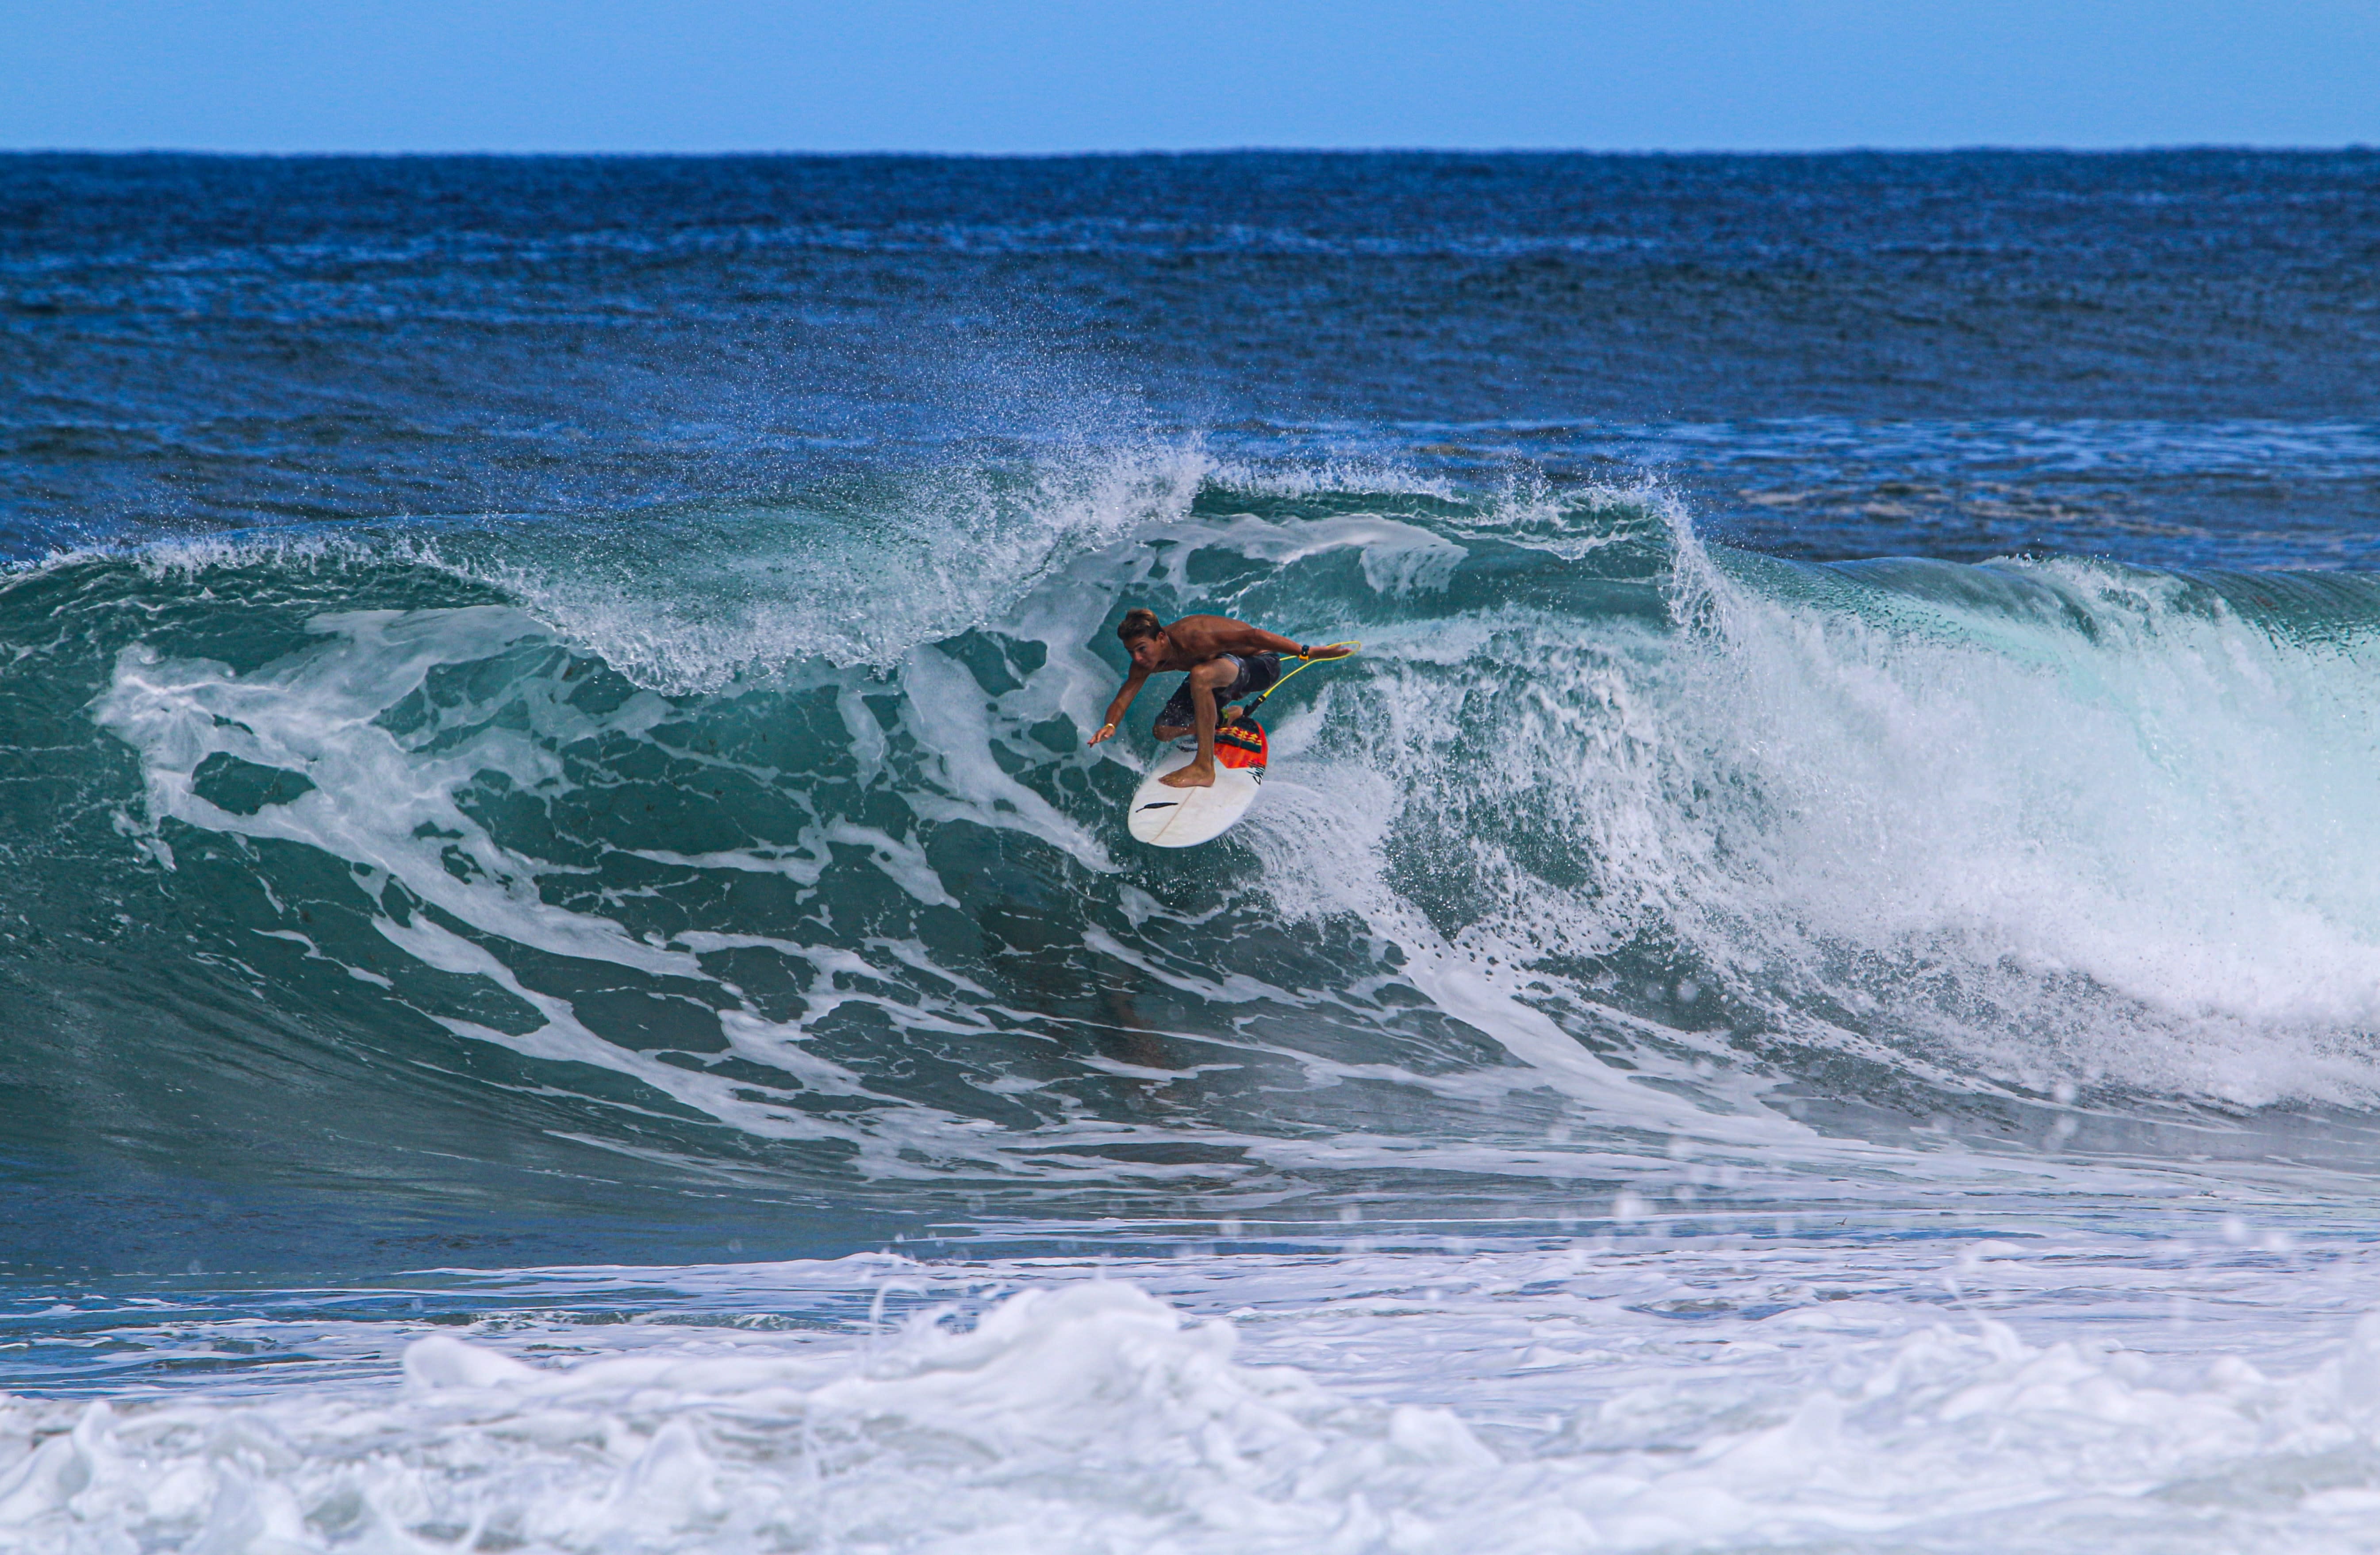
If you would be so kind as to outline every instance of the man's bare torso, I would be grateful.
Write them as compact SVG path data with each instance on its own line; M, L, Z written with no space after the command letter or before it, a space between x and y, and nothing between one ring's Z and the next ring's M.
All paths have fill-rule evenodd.
M1238 655L1278 650L1278 637L1228 617L1210 614L1195 614L1179 618L1165 628L1170 650L1154 668L1156 673L1184 671L1225 654Z

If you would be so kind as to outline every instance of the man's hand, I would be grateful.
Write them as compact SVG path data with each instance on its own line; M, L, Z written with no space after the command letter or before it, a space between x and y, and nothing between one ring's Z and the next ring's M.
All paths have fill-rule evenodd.
M1325 662L1347 657L1354 651L1354 647L1344 644L1330 644L1318 647L1301 647L1298 656L1304 660Z
M1101 725L1087 741L1087 745L1096 745L1109 738L1116 733L1117 725L1113 721Z

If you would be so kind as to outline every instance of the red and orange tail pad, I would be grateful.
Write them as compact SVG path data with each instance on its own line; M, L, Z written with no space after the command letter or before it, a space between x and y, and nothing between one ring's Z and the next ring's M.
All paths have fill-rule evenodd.
M1218 727L1215 734L1215 758L1220 766L1234 769L1265 769L1268 758L1268 741L1262 727L1251 720L1242 719Z

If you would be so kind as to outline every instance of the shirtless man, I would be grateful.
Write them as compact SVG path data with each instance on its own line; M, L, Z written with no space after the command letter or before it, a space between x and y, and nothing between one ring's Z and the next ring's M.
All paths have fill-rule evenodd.
M1234 707L1256 698L1280 679L1279 660L1284 654L1303 659L1326 660L1344 657L1353 650L1338 645L1314 649L1229 617L1193 614L1162 626L1151 610L1135 609L1128 613L1116 633L1131 653L1133 668L1107 711L1105 723L1088 740L1093 746L1111 736L1132 701L1152 673L1188 671L1184 684L1160 711L1153 733L1160 740L1171 740L1195 729L1198 747L1194 761L1159 781L1175 787L1210 786L1215 781L1214 740L1219 702Z

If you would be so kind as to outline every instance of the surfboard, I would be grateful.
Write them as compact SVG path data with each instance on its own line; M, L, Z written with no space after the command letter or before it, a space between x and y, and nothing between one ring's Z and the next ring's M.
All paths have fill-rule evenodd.
M1241 819L1257 796L1265 771L1268 746L1262 728L1251 721L1243 720L1216 731L1217 775L1213 785L1202 788L1174 788L1159 780L1190 763L1196 756L1196 740L1185 737L1162 753L1133 796L1127 816L1129 830L1137 840L1160 847L1186 847L1210 841Z

